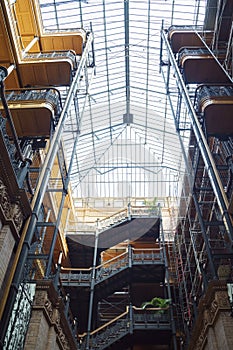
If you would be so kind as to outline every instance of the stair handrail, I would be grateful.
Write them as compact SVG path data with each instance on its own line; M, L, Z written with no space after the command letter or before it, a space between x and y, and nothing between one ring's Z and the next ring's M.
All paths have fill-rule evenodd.
M91 271L92 269L92 267L86 268L72 267L61 267L61 270L68 271L73 271L71 272L76 271Z
M93 269L92 267L88 268L71 268L63 267L62 265L60 273L60 278L62 282L62 283L66 281L68 282L77 281L81 284L82 283L89 283L91 282L92 270Z
M151 312L165 311L163 312L165 312L169 310L170 306L170 305L167 306L163 308L164 307L145 307L147 308L132 306L132 308L135 312L136 315L138 311L138 314L147 313L147 314ZM162 314L157 314L160 315Z
M103 332L105 332L110 328L108 327L114 325L112 324L117 324L118 320L127 321L126 327L128 327L128 319L129 311L127 308L126 311L116 317L103 325L94 330L90 333L90 340L91 342L93 338L96 337ZM81 346L80 349L86 349L86 345L87 335L89 335L85 332L86 333L79 334L78 338L79 338ZM89 347L89 344L88 345Z
M148 261L159 261L163 260L163 252L161 247L157 247L159 248L141 248L143 249L137 248L132 248L132 262L133 264L136 262L143 261L141 262Z
M162 248L161 247L151 248L134 248L133 246L132 250L136 252L136 251L140 251L145 252L143 251L147 252L152 251L150 252L156 251L161 252L162 250Z
M101 264L96 267L96 282L99 280L103 280L104 278L108 278L109 276L114 274L118 272L123 269L127 268L129 264L129 260L128 255L129 257L129 253L126 249L126 251Z
M128 267L129 263L129 257L130 253L128 247L124 252L104 262L96 267L96 270L101 270L99 269L105 268L104 265L110 265L106 267L110 269L116 267L115 261L119 262L120 266L118 268L124 267ZM132 262L139 261L139 260L144 261L147 257L146 253L151 253L152 256L155 251L155 257L159 258L155 260L159 260L158 261L163 257L162 252L162 248L158 247L159 248L132 248ZM141 258L141 259L136 258L136 254L142 257ZM137 254L137 251L140 251L140 254ZM145 256L143 258L143 254L144 252ZM125 257L124 258L124 259L121 258Z
M124 249L126 250L122 253L118 255L117 255L110 259L106 261L105 261L97 266L96 265L96 269L98 269L102 267L107 264L110 264L116 260L117 260L122 257L125 256L129 255L128 254L128 249Z
M87 271L91 272L93 268L93 267L86 268L72 267L62 267L61 269L64 271L72 271L70 272L77 271ZM108 260L103 263L96 266L96 270L97 269L108 263L110 263L116 259L127 254L127 249L124 249L126 250L122 253Z
M105 329L111 325L112 324L116 322L120 319L121 319L125 316L129 314L129 306L127 306L126 309L126 311L116 317L112 320L109 321L105 324L96 329L89 334L92 336L101 331Z
M142 205L140 206L131 206L127 208L125 208L115 213L98 220L99 228L99 234L101 234L101 232L106 230L107 228L112 227L121 223L125 221L130 220L134 217L141 217L139 216L148 217L159 217L159 210L158 206L154 206L154 207ZM87 222L83 223L83 222L72 221L72 225L71 223L67 231L73 231L77 232L82 231L89 232L94 235L95 235L96 229L96 223L92 222L92 221L88 223ZM114 222L114 218L119 218L121 219L117 221L114 223Z
M140 307L132 306L133 310L138 311L155 311L164 310L168 310L170 306L166 306L165 308L160 307L144 308Z
M110 227L115 224L118 224L128 219L128 215L127 209L122 209L122 210L115 213L106 217L101 220L99 220L99 227L100 231L105 229L108 227ZM117 222L116 220L117 218Z
M137 324L137 320L134 319L134 314L152 314L157 315L154 313L162 310L166 312L169 308L170 306L163 308L153 307L155 308L142 308L130 305L129 305L127 306L126 307L126 311L122 313L113 319L102 325L90 333L90 341L92 341L92 338L97 337L99 333L100 334L106 332L113 324L117 324L118 321L121 320L127 321L126 325L126 329L127 329L129 333L131 331L129 330L134 328L134 324ZM87 335L86 331L85 333L80 334L79 337L81 345L81 349L86 347L85 341L85 338ZM165 316L157 313L158 319L156 323L160 321L160 316ZM145 319L144 323L148 323L149 320ZM165 314L167 319L169 318L169 314ZM106 338L105 341L107 341ZM92 347L89 348L92 349Z
M168 310L170 306L168 306L164 308L157 307L151 308L142 308L134 306L131 306L127 305L126 307L126 311L124 311L124 312L113 319L109 321L103 325L99 327L90 333L91 337L92 336L106 328L110 325L127 315L129 315L130 307L134 310L137 311L141 311L146 313L148 311L158 311L162 310L166 311ZM78 336L82 338L86 336L88 334L85 332L81 334Z
M115 224L118 224L126 220L131 220L132 216L156 216L156 218L159 214L159 209L156 205L152 207L150 206L146 206L142 205L144 206L131 206L106 217L104 219L100 220L99 219L100 230L103 230L113 225L114 223L114 218L115 219L119 217L120 219L115 222ZM110 222L110 224L107 223Z
M114 271L113 269L117 270L125 268L129 266L129 251L127 247L121 254L117 255L110 259L100 264L95 267L97 281L101 274L101 270L109 275ZM65 275L68 281L76 280L77 279L82 283L82 275L83 277L83 282L90 281L92 270L93 272L93 267L85 268L65 267L61 267L61 276L64 281ZM154 252L154 258L150 260L159 260L163 257L162 250L161 246L156 248L132 248L132 263L140 261L149 260L151 259L147 259L147 254L150 253L153 257ZM136 255L140 256L140 259L137 258ZM87 279L87 275L89 275L89 279ZM137 254L137 251L141 253ZM78 274L79 278L77 278Z
M156 205L143 205L139 206L131 206L131 216L153 216L158 217L159 215L159 207Z
M68 281L76 280L78 279L80 283L81 282L85 282L89 281L90 282L93 269L93 267L85 268L64 267L61 267L61 279L65 280L65 276ZM127 250L124 250L126 251L113 258L95 267L96 274L98 275L98 270L99 272L102 268L104 269L103 265L112 264L112 268L114 266L113 262L124 256L124 254L127 259ZM89 275L89 279L86 278L87 275ZM125 266L129 265L125 263ZM77 274L80 278L77 278ZM82 281L82 276L83 276L83 280ZM111 265L109 268L111 269Z

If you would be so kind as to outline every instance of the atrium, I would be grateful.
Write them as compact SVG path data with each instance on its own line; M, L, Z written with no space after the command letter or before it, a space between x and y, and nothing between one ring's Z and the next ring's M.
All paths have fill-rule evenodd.
M193 350L232 349L233 303L233 157L233 130L231 117L233 110L232 58L233 28L233 2L229 0L119 0L2 0L0 4L0 229L0 347L4 349L101 350L108 349L143 350Z

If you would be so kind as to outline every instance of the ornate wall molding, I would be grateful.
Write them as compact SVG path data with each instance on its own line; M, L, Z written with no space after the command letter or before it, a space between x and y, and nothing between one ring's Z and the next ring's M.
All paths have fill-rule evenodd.
M11 219L11 205L10 198L8 194L7 188L4 184L2 180L0 178L0 204L4 212L6 219Z
M0 156L0 173L1 187L4 191L3 195L5 196L5 199L0 205L1 208L7 209L6 207L7 199L10 201L10 204L14 204L17 203L20 207L22 211L23 217L24 219L28 217L31 213L31 209L29 200L26 192L24 188L20 188L18 182L16 174L14 170L13 162L11 158L11 153L6 146L5 138L0 127L0 147L1 151ZM8 214L6 210L2 210L5 215L5 220L9 219ZM3 187L7 189L7 197L6 196ZM17 223L18 225L18 218ZM11 223L6 223L9 224Z
M16 237L14 238L19 238L19 233L20 231L25 217L24 216L23 210L21 206L19 201L12 202L7 188L1 178L0 179L0 217L4 224L7 224L11 226L12 232Z
M230 318L230 304L228 298L226 282L224 281L211 281L208 286L207 291L205 295L201 300L198 307L198 316L193 330L192 337L188 350L202 350L204 349L209 327L213 327L216 321L220 314L224 314L228 313Z

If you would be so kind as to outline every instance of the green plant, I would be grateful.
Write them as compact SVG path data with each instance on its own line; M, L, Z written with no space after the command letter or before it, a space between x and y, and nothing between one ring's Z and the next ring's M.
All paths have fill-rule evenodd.
M157 198L156 197L151 201L145 199L143 202L143 206L144 205L152 207L155 207L157 204Z
M156 211L157 207L157 198L155 197L152 201L146 200L143 201L143 205L147 206L150 213L154 213L152 212Z
M151 308L157 308L160 309L155 311L158 313L163 314L169 306L171 301L170 299L166 299L158 297L155 297L150 300L152 301L147 301L142 303L142 309Z

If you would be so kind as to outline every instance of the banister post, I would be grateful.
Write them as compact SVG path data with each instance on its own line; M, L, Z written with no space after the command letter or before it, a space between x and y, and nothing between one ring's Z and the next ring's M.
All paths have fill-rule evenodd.
M95 242L93 260L93 264L91 276L91 281L90 296L89 305L88 320L87 331L86 346L86 350L89 350L90 335L91 331L92 319L93 308L94 294L95 282L96 274L97 254L98 249L99 231L99 219L97 219L96 225Z
M133 258L132 253L132 247L129 243L128 248L128 267L131 268L132 266L132 262Z
M60 251L57 264L56 270L54 278L54 285L56 290L58 291L59 284L59 280L61 268L62 256L63 255L62 251Z
M132 303L130 303L129 306L129 330L130 334L133 334L133 310Z
M132 216L131 209L131 205L130 201L127 205L127 212L128 220L130 221Z

